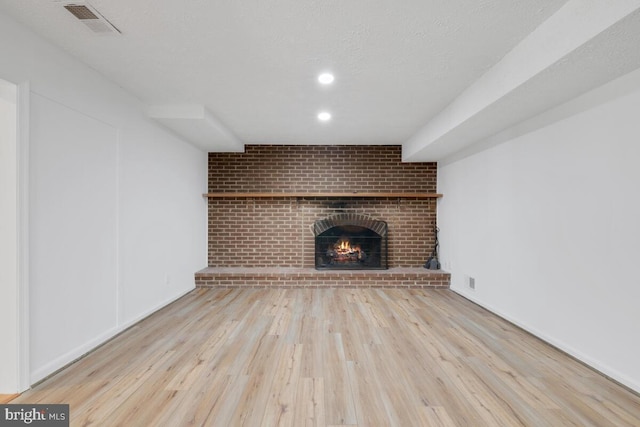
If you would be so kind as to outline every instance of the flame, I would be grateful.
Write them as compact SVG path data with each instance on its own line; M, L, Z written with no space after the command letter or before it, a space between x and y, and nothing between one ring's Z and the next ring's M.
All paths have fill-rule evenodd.
M333 247L334 259L338 261L345 261L358 260L363 259L364 255L360 245L352 245L348 238L342 238L336 242Z

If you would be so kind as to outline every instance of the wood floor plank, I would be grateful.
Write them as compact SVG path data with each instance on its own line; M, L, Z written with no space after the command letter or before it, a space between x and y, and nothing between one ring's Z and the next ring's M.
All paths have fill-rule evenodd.
M242 399L250 377L243 375L233 378L229 377L230 381L225 388L219 391L220 395L220 399L212 408L207 417L201 425L203 426L224 427L232 426L238 424L233 424L233 418L239 409L246 405ZM179 426L184 424L180 423L175 425ZM206 405L206 401L201 403L202 404Z
M362 368L357 362L352 361L347 363L350 384L354 399L354 403L358 425L369 426L387 425L389 418L385 409L385 405L380 392L378 381L375 376L364 372Z
M304 345L301 366L301 376L305 378L323 378L324 374L324 359L326 340L318 337L324 337L326 329L324 320L317 318L310 318L306 315L304 323L308 327L303 331L302 342Z
M404 374L405 368L402 364L395 364L384 349L380 348L370 353L371 366L375 369L373 377L376 379L376 387L368 390L368 394L377 393L382 403L381 408L388 419L385 424L392 426L420 425L420 418L417 407L418 399L414 388L408 379ZM368 375L363 371L359 373L362 376ZM371 410L371 407L365 407L365 411Z
M120 409L123 404L132 398L139 388L149 380L157 371L158 367L170 360L173 356L173 352L167 352L148 366L143 368L137 375L127 375L115 380L109 384L110 399L102 404L95 405L95 399L100 397L100 393L92 393L92 395L85 396L76 391L69 395L80 399L77 404L73 400L69 400L70 407L72 407L81 414L75 420L81 425L99 424L101 420L109 418L110 414Z
M70 403L72 426L277 426L510 426L640 426L640 396L622 387L529 334L448 290L384 289L235 289L198 289L152 315L62 371L14 399L12 403Z
M5 404L10 402L20 395L18 394L0 394L0 404Z
M296 427L322 427L326 426L325 419L325 406L324 395L325 397L324 383L322 378L300 378L296 399L294 411L294 420L292 425Z
M303 348L303 344L287 344L284 349L280 358L275 374L271 388L271 392L267 402L264 416L261 425L280 426L293 426L295 403L300 375L301 357Z
M422 406L420 409L421 421L420 425L426 427L455 427L456 424L447 412L445 408L441 407L426 406Z
M356 424L356 417L353 397L348 378L348 369L342 341L342 337L340 333L330 333L326 340L325 351L323 359L325 363L325 367L324 371L326 415L327 422L334 424Z
M261 425L261 423L271 391L271 387L275 373L279 358L283 356L282 350L284 347L278 337L265 335L255 343L255 349L248 361L246 371L248 380L241 398L241 401L245 403L239 406L236 411L230 425Z

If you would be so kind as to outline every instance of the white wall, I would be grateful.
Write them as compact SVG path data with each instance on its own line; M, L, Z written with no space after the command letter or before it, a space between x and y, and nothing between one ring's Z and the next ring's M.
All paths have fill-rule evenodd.
M623 96L600 104L550 125L457 161L439 166L438 187L444 196L439 203L438 216L443 267L452 272L452 289L512 321L635 390L640 391L640 307L640 279L636 267L640 258L640 139L640 78ZM475 278L476 290L468 288L468 276Z
M17 90L16 86L0 79L0 342L2 346L0 353L0 393L8 394L14 392L18 387L18 373L19 369L18 350L19 341L18 332L18 230L18 201L17 192L18 186L17 151Z
M144 105L116 85L6 17L0 15L0 77L15 83L29 81L31 89L29 181L30 204L29 233L30 348L31 382L37 381L109 338L134 322L194 288L193 273L206 265L206 204L201 195L207 188L207 161L206 154L160 128L144 116Z

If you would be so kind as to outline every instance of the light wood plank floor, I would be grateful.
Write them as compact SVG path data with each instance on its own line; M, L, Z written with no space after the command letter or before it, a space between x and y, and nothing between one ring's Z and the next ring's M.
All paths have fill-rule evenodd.
M71 425L124 426L404 426L640 426L640 397L448 290L352 289L198 289L128 330L94 352L19 397L13 403L70 403Z
M18 396L20 396L17 394L0 394L0 404L2 404L10 402Z

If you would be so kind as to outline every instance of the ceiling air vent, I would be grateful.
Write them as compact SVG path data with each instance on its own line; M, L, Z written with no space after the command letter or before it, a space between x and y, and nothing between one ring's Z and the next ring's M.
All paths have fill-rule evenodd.
M64 7L66 9L89 28L92 32L99 34L114 34L112 33L120 34L120 31L114 26L94 8L88 4L76 3L64 4Z

